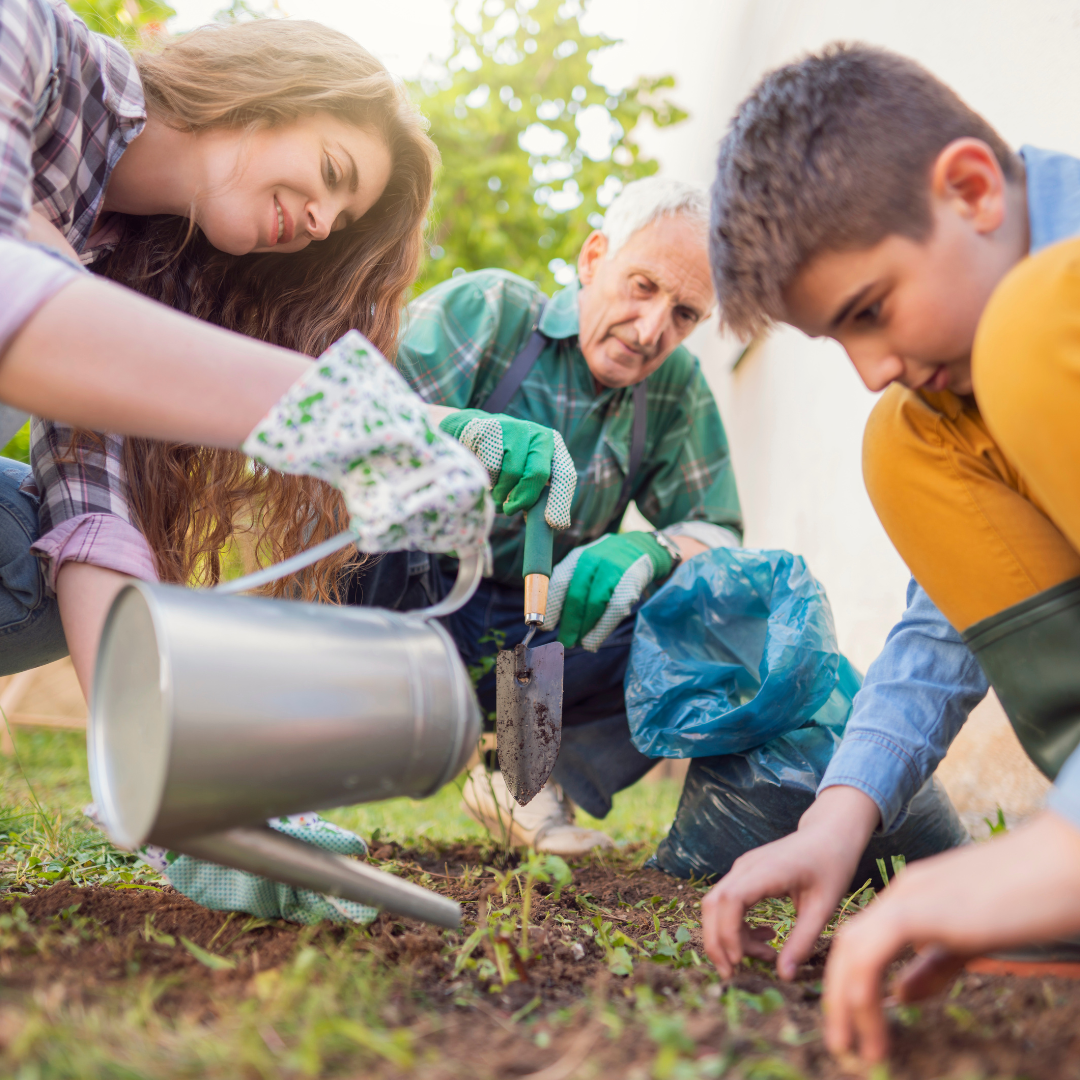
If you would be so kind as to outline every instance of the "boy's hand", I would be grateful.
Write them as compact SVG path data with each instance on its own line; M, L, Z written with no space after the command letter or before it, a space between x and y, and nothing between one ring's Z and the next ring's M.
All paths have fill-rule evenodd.
M867 1062L881 1061L888 1049L887 1025L883 1010L882 983L887 967L908 943L925 951L899 975L895 1000L910 1001L943 988L948 975L956 972L965 958L989 951L1076 934L1080 929L1080 830L1054 812L1044 812L1029 824L999 839L935 856L908 867L868 909L849 922L835 937L826 969L824 1001L826 1046L836 1055L857 1047Z
M844 786L828 787L805 812L795 833L749 852L737 859L729 873L708 893L702 905L704 948L724 979L729 978L744 955L775 961L781 978L793 980L798 966L808 958L820 933L847 890L864 849L881 816L874 801L857 789ZM790 896L800 917L779 955L767 942L772 936L750 928L744 919L747 910L765 897Z

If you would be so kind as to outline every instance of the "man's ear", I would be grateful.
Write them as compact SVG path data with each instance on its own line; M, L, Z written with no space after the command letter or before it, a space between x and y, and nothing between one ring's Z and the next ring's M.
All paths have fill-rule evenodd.
M598 264L606 255L608 248L608 238L599 231L593 231L584 242L580 251L577 264L579 280L583 286L589 285L595 276Z
M969 219L980 233L990 233L999 228L1005 219L1007 182L996 156L988 144L974 137L964 137L949 143L936 158L931 172L931 191L933 196L950 204L964 217Z

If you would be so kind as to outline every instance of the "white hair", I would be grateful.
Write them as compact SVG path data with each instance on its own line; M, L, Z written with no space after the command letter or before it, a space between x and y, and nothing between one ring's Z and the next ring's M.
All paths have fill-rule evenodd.
M698 186L674 179L653 176L628 183L607 209L600 231L608 240L607 258L613 257L632 235L664 216L683 215L707 230L709 219L709 206L707 192Z

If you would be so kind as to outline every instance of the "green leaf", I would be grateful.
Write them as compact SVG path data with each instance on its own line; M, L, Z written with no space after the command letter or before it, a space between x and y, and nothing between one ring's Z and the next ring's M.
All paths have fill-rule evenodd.
M625 948L620 946L612 950L607 959L607 967L614 975L627 976L633 973L633 963L629 953Z
M232 970L236 968L236 962L226 958L209 952L196 944L186 937L180 936L180 942L189 953L204 965L213 970Z
M357 1021L339 1017L329 1024L336 1033L349 1039L371 1053L383 1058L400 1069L409 1069L414 1063L414 1056L411 1043L413 1034L406 1029L400 1029L390 1034L376 1031Z
M465 964L481 941L485 932L484 928L480 927L473 931L460 949L453 971L453 977L459 975Z
M176 14L175 10L158 0L68 0L71 7L87 24L91 30L117 38L128 48L150 45L164 33L166 21Z

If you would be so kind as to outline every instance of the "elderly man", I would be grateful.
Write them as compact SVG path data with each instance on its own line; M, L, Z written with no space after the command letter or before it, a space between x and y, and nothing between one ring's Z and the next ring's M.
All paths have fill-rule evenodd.
M578 280L549 299L532 283L500 269L456 276L413 301L398 358L399 369L427 402L457 410L443 421L443 428L459 436L471 417L499 412L560 432L578 473L569 529L557 534L547 622L533 645L557 639L566 645L563 746L551 782L525 809L514 805L498 773L490 783L482 767L472 773L464 791L467 808L498 836L513 811L512 842L570 856L611 841L602 833L573 825L574 803L598 818L608 814L613 794L640 778L653 765L630 742L622 691L637 600L650 581L664 579L680 561L711 547L740 543L740 508L722 420L695 358L679 343L710 314L714 301L706 250L707 202L702 191L676 181L652 178L630 184L609 208L602 228L588 236L578 257ZM445 621L468 665L494 653L493 631L502 631L508 648L522 639L524 518L499 514L492 535L494 572L468 606ZM660 531L617 532L630 499ZM494 679L490 673L478 685L482 706L494 709ZM453 567L442 566L441 578L448 581Z

